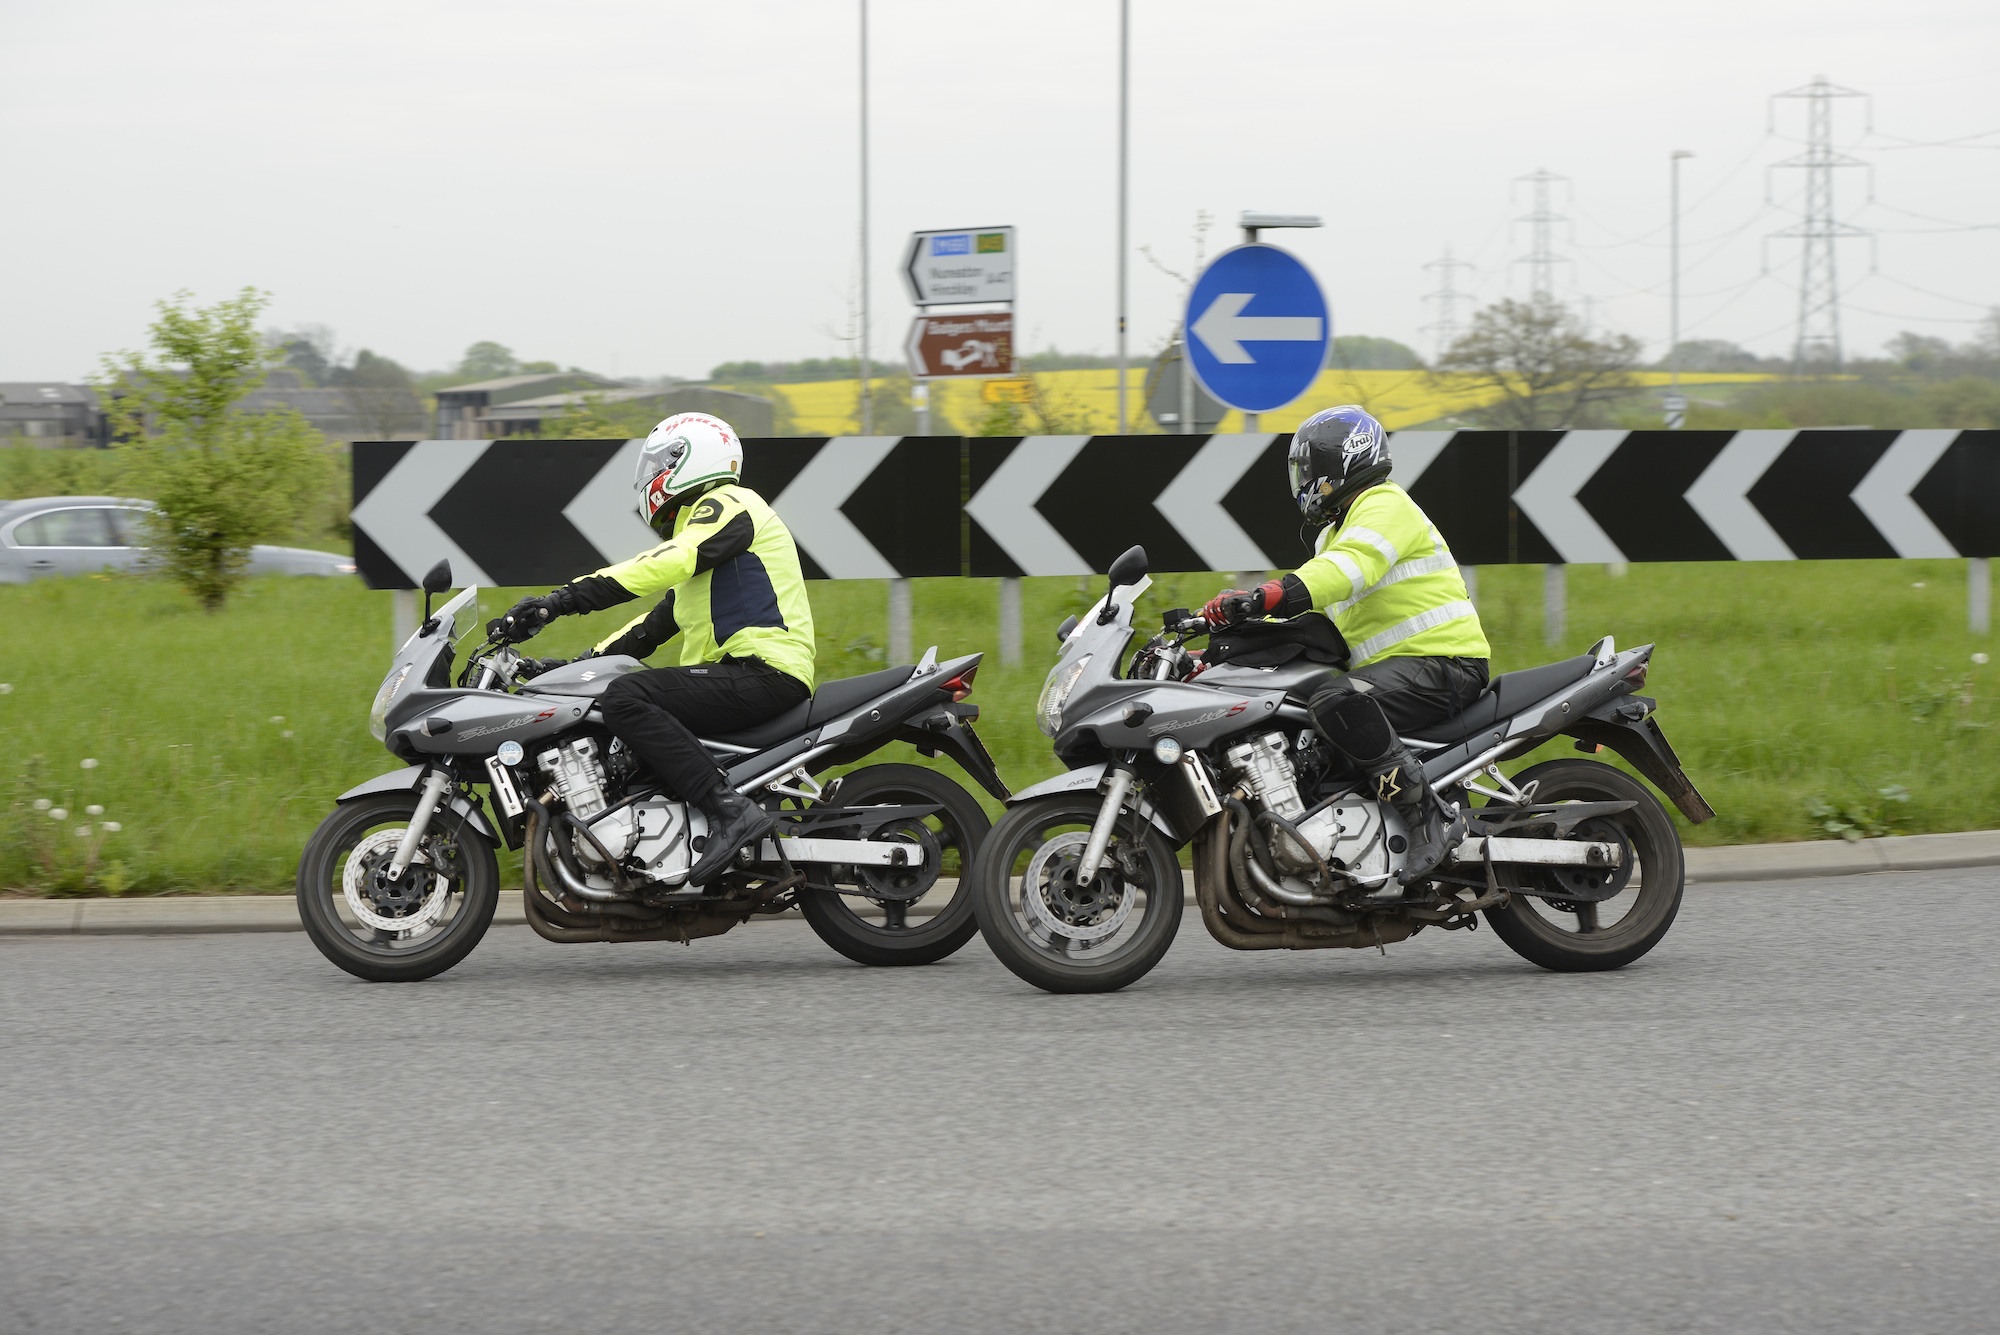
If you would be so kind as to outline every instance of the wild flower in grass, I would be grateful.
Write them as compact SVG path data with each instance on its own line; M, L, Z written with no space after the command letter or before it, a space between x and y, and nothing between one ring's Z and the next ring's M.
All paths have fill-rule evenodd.
M0 695L11 694L14 688L11 683L0 682Z
M294 737L294 733L293 730L287 729L281 732L281 738L290 739Z
M122 827L121 823L114 821L104 821L100 823L100 830L109 833L116 833L121 831Z
M1911 584L1912 589L1924 589L1927 584L1923 581L1916 581Z
M1971 660L1975 665L1980 666L1986 665L1990 662L1990 658L1988 654L1984 652L1976 652L1971 655Z
M47 812L53 805L52 800L45 798L34 799L32 805L34 810L41 812Z
M80 768L87 770L91 770L97 768L99 763L97 759L93 758L86 758L80 761Z
M102 805L93 803L86 806L85 813L90 816L95 817L103 815L104 809Z
M66 820L69 814L66 808L59 807L53 807L48 810L48 815L51 819L59 821Z
M269 721L274 725L279 725L285 722L285 716L271 716Z
M88 838L92 833L92 826L86 822L78 825L75 829L76 836L84 838Z

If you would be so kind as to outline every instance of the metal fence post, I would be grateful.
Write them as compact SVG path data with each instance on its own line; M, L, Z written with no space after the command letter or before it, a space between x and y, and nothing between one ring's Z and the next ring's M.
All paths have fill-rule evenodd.
M1983 635L1991 632L1992 565L1989 558L1975 557L1968 560L1968 622L1970 634Z
M415 633L418 623L418 607L416 590L411 589L397 589L392 591L392 633L394 638L392 649L399 648Z
M1566 566L1559 564L1551 564L1544 567L1544 640L1553 645L1566 637Z
M1021 593L1021 580L1016 577L1002 577L999 582L999 648L1001 661L1004 666L1017 666L1023 659L1023 639Z
M913 662L912 643L912 601L910 580L902 578L888 580L888 633L887 656L889 665L897 665Z

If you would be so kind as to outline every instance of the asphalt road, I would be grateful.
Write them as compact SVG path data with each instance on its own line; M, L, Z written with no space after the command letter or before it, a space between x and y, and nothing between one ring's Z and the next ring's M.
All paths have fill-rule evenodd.
M547 946L520 928L498 929L457 971L425 985L367 986L335 971L298 935L0 940L0 1331L19 1332L1007 1331L1960 1332L2000 1328L2000 968L1988 929L1997 875L1988 870L1691 888L1679 925L1652 957L1619 974L1558 977L1526 967L1486 932L1426 935L1377 954L1234 955L1209 942L1191 911L1177 947L1145 983L1110 998L1051 998L1016 982L977 943L932 969L875 972L842 962L799 925L762 925L693 945Z

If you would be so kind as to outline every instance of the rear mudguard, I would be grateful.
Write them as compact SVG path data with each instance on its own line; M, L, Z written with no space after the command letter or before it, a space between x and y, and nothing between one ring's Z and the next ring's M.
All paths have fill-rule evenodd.
M1668 797L1690 822L1698 825L1714 817L1714 811L1684 773L1679 760L1651 712L1655 702L1645 697L1629 696L1604 707L1564 729L1564 733L1578 739L1578 750L1593 751L1600 747L1611 749Z
M1042 797L1075 792L1095 792L1101 788L1108 768L1108 761L1078 768L1031 786L1007 798L1008 805L1013 806ZM1177 848L1186 841L1174 830L1150 799L1142 801L1141 811Z
M336 804L343 804L379 794L418 789L429 766L419 764L378 776L351 789L336 798ZM503 842L482 807L455 791L450 802L450 809L464 818L482 835L497 847Z
M923 755L933 758L940 753L950 756L973 779L994 797L1004 802L1011 801L1011 795L987 749L969 723L978 716L976 706L949 703L936 713L915 719L894 732L894 739L910 743Z

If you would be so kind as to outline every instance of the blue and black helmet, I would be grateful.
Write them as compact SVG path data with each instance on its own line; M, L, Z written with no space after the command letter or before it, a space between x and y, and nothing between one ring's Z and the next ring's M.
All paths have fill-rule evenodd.
M1378 420L1358 405L1344 405L1323 410L1306 419L1295 431L1288 455L1290 482L1296 503L1308 521L1318 525L1335 517L1356 494L1389 478L1392 470L1387 433Z

